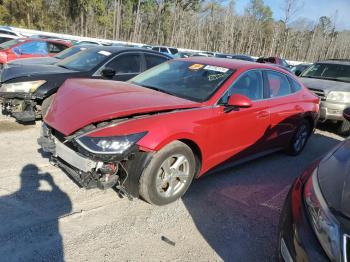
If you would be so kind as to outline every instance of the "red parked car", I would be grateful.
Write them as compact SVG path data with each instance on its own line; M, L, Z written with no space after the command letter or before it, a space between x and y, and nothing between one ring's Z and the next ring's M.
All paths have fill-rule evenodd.
M10 61L23 58L39 57L52 56L62 51L67 48L73 46L69 42L53 40L43 39L23 38L19 38L5 42L0 45L0 64L5 64Z
M44 151L52 153L52 160L63 169L80 185L87 188L98 187L102 188L115 187L129 196L139 196L151 203L158 205L170 203L183 195L188 188L193 178L197 178L218 165L229 160L243 161L272 151L283 150L292 155L297 155L302 151L313 129L318 117L319 99L302 85L295 76L275 67L263 64L219 58L192 57L185 59L176 59L159 65L133 78L127 83L102 80L72 79L65 82L56 95L44 120L42 136L37 140Z

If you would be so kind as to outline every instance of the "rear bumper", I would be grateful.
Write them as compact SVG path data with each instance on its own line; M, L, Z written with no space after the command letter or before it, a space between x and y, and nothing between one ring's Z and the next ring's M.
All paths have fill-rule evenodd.
M320 121L333 120L338 121L342 121L344 120L343 115L343 110L348 107L350 107L350 104L333 103L333 102L322 101L320 104Z

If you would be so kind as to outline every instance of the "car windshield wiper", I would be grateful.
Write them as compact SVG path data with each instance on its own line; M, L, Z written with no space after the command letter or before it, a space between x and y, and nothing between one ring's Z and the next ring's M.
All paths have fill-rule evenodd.
M71 69L65 66L60 64L55 64L58 66L65 69L71 70Z

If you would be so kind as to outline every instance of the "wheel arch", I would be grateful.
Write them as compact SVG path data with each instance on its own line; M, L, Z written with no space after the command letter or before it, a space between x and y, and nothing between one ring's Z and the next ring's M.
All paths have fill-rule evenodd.
M202 164L202 152L200 148L197 143L190 139L176 139L179 141L185 144L190 147L190 148L194 154L196 162L196 168L195 177L196 179L199 175L201 170Z

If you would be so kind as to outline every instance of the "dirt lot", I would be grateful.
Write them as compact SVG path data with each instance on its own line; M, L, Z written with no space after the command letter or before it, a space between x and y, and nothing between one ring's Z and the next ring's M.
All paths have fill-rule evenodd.
M39 123L35 126L21 126L6 118L0 117L0 261L200 261L273 261L276 244L276 233L280 207L292 181L311 161L321 156L342 139L334 134L318 130L300 156L293 158L280 153L276 153L258 160L205 177L195 182L183 199L164 207L155 207L138 200L131 201L119 198L113 190L104 191L79 189L62 171L50 165L48 159L41 156L36 141L40 131ZM162 236L174 242L174 246L161 240Z

